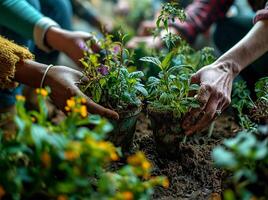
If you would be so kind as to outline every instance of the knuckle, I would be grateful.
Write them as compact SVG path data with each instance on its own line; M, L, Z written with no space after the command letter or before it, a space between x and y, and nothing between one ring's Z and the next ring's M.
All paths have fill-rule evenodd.
M216 91L216 94L217 98L225 98L225 94L221 91Z

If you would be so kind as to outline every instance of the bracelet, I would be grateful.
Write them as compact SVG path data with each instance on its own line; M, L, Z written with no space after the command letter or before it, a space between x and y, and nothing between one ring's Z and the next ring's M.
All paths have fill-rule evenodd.
M43 88L43 83L44 85L45 78L47 74L50 69L51 68L55 65L50 64L45 71L40 84L40 88Z

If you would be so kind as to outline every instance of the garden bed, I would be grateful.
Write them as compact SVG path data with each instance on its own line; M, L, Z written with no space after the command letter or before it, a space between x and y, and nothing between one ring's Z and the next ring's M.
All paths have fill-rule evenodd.
M161 187L156 188L152 199L169 199L187 200L196 199L200 200L205 199L219 199L217 198L222 192L222 180L224 176L223 171L214 167L211 158L211 152L214 147L222 142L223 139L231 137L235 135L239 128L235 123L232 117L225 115L219 118L216 122L212 137L210 139L205 132L198 136L194 136L187 139L187 142L179 147L179 158L175 160L171 160L159 157L153 137L152 131L150 126L150 122L143 113L140 117L138 121L134 144L132 151L142 150L153 165L153 175L163 175L167 176L170 182L170 186L167 190Z

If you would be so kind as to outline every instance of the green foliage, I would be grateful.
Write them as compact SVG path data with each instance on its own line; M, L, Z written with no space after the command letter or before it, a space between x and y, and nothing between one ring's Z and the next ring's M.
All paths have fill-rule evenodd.
M156 24L159 29L163 23L164 28L168 31L168 27L169 21L175 22L175 20L176 18L183 22L184 21L186 17L185 13L183 9L181 9L179 4L174 2L170 2L172 3L167 3L163 4L161 12L159 16L158 17Z
M111 143L104 140L107 134L112 128L111 124L106 120L98 116L93 115L87 116L87 112L85 109L85 99L78 97L72 98L66 102L66 106L67 116L58 124L54 124L48 121L47 110L45 102L48 94L48 90L38 89L38 99L39 111L27 111L24 106L25 98L18 95L16 106L17 112L15 119L18 128L17 132L12 132L0 131L0 198L15 199L83 199L128 199L148 199L153 191L153 186L160 185L166 186L167 180L163 177L150 178L151 165L142 153L138 153L131 158L136 162L130 162L116 171L111 172L108 167L111 162L119 159L120 151ZM81 127L81 125L89 126L92 128Z
M245 82L243 81L239 81L234 84L232 98L232 105L237 111L240 122L239 122L241 126L244 130L247 130L253 132L257 132L257 124L255 123L256 119L254 118L263 117L267 116L267 112L266 108L268 103L268 91L267 93L268 85L268 77L264 77L257 81L255 85L255 90L257 98L254 103L250 97L250 93ZM253 118L255 120L254 122L249 118Z
M268 77L265 77L260 79L256 82L255 86L255 90L257 98L260 98L266 101L267 103L268 101Z
M141 78L145 75L141 71L129 72L127 68L129 66L132 64L132 56L128 50L123 47L124 40L126 36L121 36L121 42L112 42L112 35L107 35L106 38L100 41L101 46L102 50L101 53L97 53L93 54L85 50L85 57L81 61L85 68L84 75L88 80L86 83L82 83L82 90L90 97L96 102L106 106L113 109L120 110L134 106L138 107L142 104L141 100L148 94L144 86L141 82Z
M235 138L225 140L222 146L219 146L214 149L212 155L215 162L216 166L227 170L232 173L231 181L233 188L227 190L224 195L226 200L236 200L234 199L249 200L254 198L252 197L257 197L259 199L267 199L268 195L267 179L268 153L268 139L261 140L257 139L253 133L245 131L241 131Z
M150 77L147 82L147 88L149 95L147 98L149 100L149 104L158 110L166 110L172 112L176 116L181 117L191 108L197 108L199 105L195 98L194 98L188 94L193 93L199 89L198 85L190 83L191 75L204 66L212 63L214 59L211 48L205 48L199 51L196 51L190 47L187 43L177 36L169 32L168 24L169 20L173 21L177 18L182 21L186 18L183 10L179 9L179 5L175 3L168 3L163 5L161 13L157 21L157 27L159 28L161 23L164 24L167 34L162 38L167 47L168 51L167 53L161 53L161 56L149 57L143 57L141 60L148 63L152 63L158 67L160 71L157 77Z
M152 63L156 65L160 70L158 77L150 77L147 82L147 88L149 95L147 98L152 105L156 108L162 110L169 110L173 112L177 116L183 116L187 112L189 108L194 108L199 107L198 102L192 97L188 93L197 91L200 87L196 84L191 84L190 81L191 75L199 69L199 66L204 66L207 62L209 56L207 52L203 55L206 49L196 52L184 43L182 45L176 49L170 52L161 60L157 57L145 57L140 60ZM186 53L185 49L189 48L189 52ZM209 60L210 62L213 60Z

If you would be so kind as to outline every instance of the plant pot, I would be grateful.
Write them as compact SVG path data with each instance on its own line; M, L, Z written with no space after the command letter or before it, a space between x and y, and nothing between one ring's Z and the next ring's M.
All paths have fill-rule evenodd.
M114 128L112 132L108 134L108 140L114 143L116 145L114 146L119 146L121 147L123 152L128 151L132 144L134 134L136 130L136 125L138 117L141 112L142 108L142 106L138 107L135 107L125 111L120 111L118 112L119 116L119 120L115 121L111 121L112 124Z
M154 108L150 106L148 106L147 110L149 117L151 121L151 125L153 130L153 134L156 144L156 148L159 154L164 157L168 157L173 158L178 156L179 154L179 146L185 136L183 133L183 128L182 130L181 125L182 119L174 116L172 111L161 111Z

